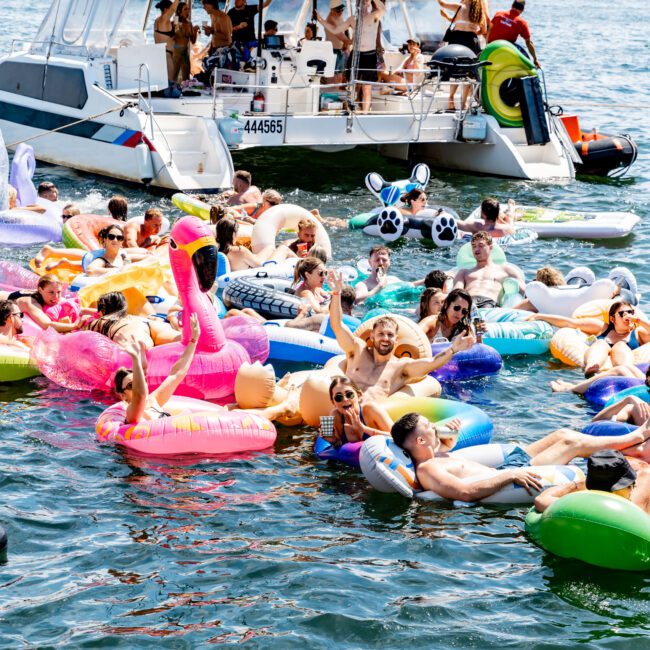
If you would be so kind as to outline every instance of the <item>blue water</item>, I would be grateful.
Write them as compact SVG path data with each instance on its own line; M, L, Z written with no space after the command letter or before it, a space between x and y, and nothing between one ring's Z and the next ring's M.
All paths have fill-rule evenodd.
M87 393L70 393L41 378L0 388L0 478L1 494L0 521L11 537L8 563L0 568L0 647L192 647L246 642L249 647L308 648L350 647L541 648L587 644L591 647L645 647L649 630L650 582L644 576L602 571L555 560L527 542L522 532L525 509L455 508L376 493L352 470L316 462L311 453L314 431L281 428L273 453L187 463L144 460L95 443L93 423L107 402ZM593 1L587 5L549 0L530 4L526 12L553 102L577 110L586 126L633 134L642 152L631 174L622 180L583 180L563 185L484 178L435 171L429 194L466 215L487 193L527 203L600 210L635 210L643 220L632 238L613 244L547 240L509 255L530 274L541 264L551 263L563 270L584 262L602 274L616 264L627 264L648 287L650 164L647 119L649 51L645 3ZM494 420L496 440L532 440L561 425L582 426L590 413L583 402L568 395L552 396L547 386L550 378L578 376L548 358L508 360L499 377L459 387L454 394L482 406ZM252 169L260 185L276 187L291 200L342 218L373 206L362 186L363 174L375 168L388 178L406 176L406 168L364 151L337 156L248 154L235 162ZM36 180L54 177L64 197L80 202L85 209L100 209L114 192L125 193L135 214L153 204L176 216L166 198L57 168L39 167ZM0 51L8 51L11 38L31 36L47 4L46 0L4 0L0 25ZM404 278L421 277L428 269L451 266L452 253L425 249L413 241L394 247L394 266ZM352 262L372 244L359 232L332 231L339 260ZM26 261L35 251L2 251L2 257ZM490 9L504 9L509 3L497 2Z

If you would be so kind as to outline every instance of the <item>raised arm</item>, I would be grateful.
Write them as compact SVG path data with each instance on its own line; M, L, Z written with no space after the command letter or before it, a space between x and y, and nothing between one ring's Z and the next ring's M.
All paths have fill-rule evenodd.
M191 329L191 338L180 357L171 368L168 376L158 388L154 390L151 396L158 404L162 408L172 396L177 388L186 376L192 362L200 333L200 328L197 315L193 313L190 317Z
M438 4L442 7L449 10L456 11L462 6L461 3L453 2L447 2L443 0L438 0Z
M332 295L329 312L330 316L330 324L335 334L336 340L339 345L347 355L353 355L357 350L357 339L347 326L342 322L341 295L341 291L344 285L342 274L338 273L331 269L328 274L328 283L332 290Z
M558 328L566 327L578 329L589 335L598 335L603 331L604 325L602 321L596 318L584 318L578 319L557 315L536 313L526 318L526 320L531 321L538 320L546 322Z
M333 35L338 35L343 33L349 28L354 27L355 23L355 17L351 16L345 21L339 25L336 26L326 22L318 12L316 14L317 21L322 24L325 29Z
M383 18L386 10L384 3L380 0L374 0L376 8L372 13L374 20L379 21Z
M132 389L132 398L127 407L125 419L126 423L138 423L142 418L146 408L146 404L148 396L148 389L141 359L141 353L139 347L135 341L131 341L120 346L129 354L132 360L133 373L131 391Z
M424 377L434 370L441 367L450 361L453 356L458 352L469 349L476 343L476 337L472 334L464 336L459 336L455 337L451 345L443 351L437 354L430 359L407 359L403 360L403 376L409 379L415 379Z

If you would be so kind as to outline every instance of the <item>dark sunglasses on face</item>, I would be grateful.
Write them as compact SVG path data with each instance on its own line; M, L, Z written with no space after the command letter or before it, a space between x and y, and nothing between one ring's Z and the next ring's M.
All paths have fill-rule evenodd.
M349 400L354 398L355 394L353 391L349 390L342 393L337 393L333 395L333 399L336 403L340 403L341 402L345 399Z
M328 272L324 270L320 270L322 271L319 271L319 276L322 277L326 277L327 273Z
M619 310L617 313L619 317L622 317L626 315L634 315L634 311L632 310Z
M16 316L23 320L24 316L24 313L19 311L20 312L12 312L11 316Z
M117 235L110 233L106 236L107 239L112 241L115 240L120 241L124 241L124 236L122 235Z
M469 313L467 309L465 308L463 308L459 305L454 305L452 310L456 312L461 311L462 315L465 316Z

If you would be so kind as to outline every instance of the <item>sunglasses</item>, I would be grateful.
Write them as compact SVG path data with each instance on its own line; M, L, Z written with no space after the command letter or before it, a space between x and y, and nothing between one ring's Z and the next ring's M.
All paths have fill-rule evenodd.
M24 316L24 313L19 311L20 312L12 312L11 316L16 316L23 320Z
M356 394L356 393L350 390L348 390L343 393L338 393L334 394L332 398L334 402L339 403L343 401L344 399L348 399L349 400L354 398Z
M621 310L617 312L617 313L619 317L622 317L626 315L634 315L634 311L632 310Z
M456 312L461 311L462 315L465 316L469 313L468 309L464 308L463 308L459 305L454 305L452 310Z
M117 235L110 233L111 234L107 234L106 239L113 241L115 240L120 241L124 241L124 236L122 235Z
M131 390L132 388L132 382L133 381L129 382L125 385L122 386L122 392L124 392L127 390Z
M319 271L319 276L322 277L326 277L327 275L327 271L323 270L321 271Z

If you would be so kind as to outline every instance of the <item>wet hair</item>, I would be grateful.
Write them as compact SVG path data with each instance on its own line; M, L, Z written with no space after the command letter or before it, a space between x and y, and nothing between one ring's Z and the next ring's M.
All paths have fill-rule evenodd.
M161 0L154 6L162 12L167 11L173 4L174 3L170 0Z
M45 181L40 183L37 189L37 193L39 197L44 197L44 195L54 190L57 191L55 184L49 181Z
M308 251L308 257L314 257L321 260L325 265L328 261L327 257L327 253L326 248L318 244L314 244Z
M311 220L306 218L303 218L298 221L297 228L298 232L305 229L310 228L315 228L316 226L315 222Z
M480 231L473 234L471 238L470 243L474 243L479 241L483 241L490 246L494 245L493 244L492 237L488 232Z
M119 291L115 291L113 292L108 292L100 296L97 303L97 311L102 313L103 316L114 315L121 318L127 315L127 302L123 293Z
M613 323L614 314L623 307L626 306L631 308L632 306L628 301L620 300L613 303L610 307L608 314L610 324Z
M560 271L551 266L546 266L537 270L535 280L549 287L562 286L566 284L565 278Z
M354 288L349 285L345 285L341 290L340 296L341 304L342 309L350 311L353 309L356 299L356 293Z
M124 221L126 220L128 213L128 203L125 197L118 195L114 195L108 202L107 208L109 213L114 219Z
M147 221L152 219L155 217L159 217L163 218L163 214L162 213L159 209L155 208L150 208L145 211L144 216L144 220Z
M114 378L114 388L115 392L119 395L124 393L124 379L130 374L132 374L132 370L125 367L120 367L116 372Z
M368 255L368 259L370 259L374 254L379 253L387 253L390 259L391 254L391 250L387 247L384 245L374 245L370 250Z
M280 193L273 189L266 189L262 194L262 198L272 205L279 205L283 199Z
M246 181L249 185L252 183L252 177L250 173L250 172L243 170L239 170L234 172L233 178L235 178Z
M459 288L452 290L445 299L442 306L439 319L441 323L448 325L447 312L450 306L457 300L462 299L468 303L468 314L459 321L454 327L450 335L450 339L465 331L469 331L470 327L470 316L473 304L471 295L464 290Z
M209 219L211 224L214 225L218 224L220 220L226 216L226 209L221 205L212 205L210 208L210 217Z
M41 276L37 284L37 289L42 289L51 284L61 284L61 281L56 277L52 275L46 274L48 275Z
M423 292L420 297L419 306L419 310L420 320L421 320L430 315L429 310L429 304L432 297L438 294L443 293L442 289L436 288L426 288Z
M79 215L81 212L75 203L70 203L65 205L62 211L62 216L65 218Z
M425 276L424 283L425 288L435 288L443 290L447 281L448 277L445 272L441 270L436 269L431 271Z
M318 258L309 256L300 260L295 266L294 275L294 285L299 283L300 280L304 280L307 273L311 273L320 266L324 266L322 260Z
M406 204L410 206L414 201L419 199L421 195L425 195L427 193L423 190L418 188L414 188L400 197L401 201Z
M389 326L394 328L396 333L400 332L399 331L399 323L395 319L390 316L380 316L373 324L372 331L381 326Z
M331 401L333 401L333 393L335 388L340 385L347 386L351 388L356 392L358 396L362 396L362 392L356 383L352 380L346 376L342 375L338 375L333 378L329 386L329 396Z
M2 300L0 303L0 326L4 326L14 311L14 308L19 308L16 302L12 300Z
M117 230L124 236L123 228L119 225L115 224L110 225L105 227L100 230L98 234L98 239L101 243L102 241L106 241L108 234L110 234L112 230Z
M512 8L519 11L523 12L525 8L525 0L515 0L512 5Z
M317 38L318 31L318 27L317 24L313 22L310 22L305 25L305 31L308 27L311 31L313 36L313 40Z
M406 450L405 444L415 431L419 422L421 416L418 413L412 412L404 415L397 420L391 427L391 436L396 445L405 450Z
M493 197L488 197L482 201L481 206L481 211L487 221L495 221L498 219L500 212L500 205L497 199Z
M235 245L235 241L238 225L236 221L230 217L224 217L218 221L216 227L216 238L219 250L227 255L231 247Z

